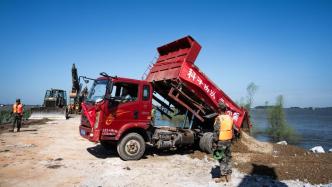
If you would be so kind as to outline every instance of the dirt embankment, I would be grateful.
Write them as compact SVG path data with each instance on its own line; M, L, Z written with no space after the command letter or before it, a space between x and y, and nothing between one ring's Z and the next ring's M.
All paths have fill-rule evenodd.
M233 149L234 153L234 160L238 162L237 168L242 172L255 174L266 175L279 180L293 180L297 179L314 184L324 184L332 182L332 153L316 154L295 146L289 145L282 145L267 143L263 143L256 140L246 134L243 134L242 139L236 142ZM249 158L247 162L241 162L241 158ZM257 150L251 148L256 146L261 148Z
M221 186L213 181L218 175L218 163L209 156L199 151L157 151L150 148L144 158L138 161L122 161L114 151L106 150L98 144L94 144L80 137L78 127L80 117L61 120L35 123L21 129L21 133L10 133L5 129L0 136L0 186L136 186L170 186L174 187L195 186ZM221 185L226 186L270 186L301 186L308 184L298 181L281 181L289 179L307 181L313 184L326 183L332 183L332 154L313 154L297 147L276 145L257 141L249 136L243 135L242 139L234 143L233 150L234 169L231 183ZM258 175L268 176L268 180L261 177L254 177Z
M295 146L289 145L281 145L262 142L258 141L245 133L243 133L241 139L233 143L232 149L233 155L234 167L240 171L252 175L262 175L270 177L277 180L298 180L311 183L312 184L324 184L332 182L332 153L316 154ZM202 158L202 155L196 154L196 158Z

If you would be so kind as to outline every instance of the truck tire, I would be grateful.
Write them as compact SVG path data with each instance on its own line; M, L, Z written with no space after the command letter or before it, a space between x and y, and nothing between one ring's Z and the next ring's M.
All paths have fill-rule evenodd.
M69 118L69 112L67 107L66 106L65 115L66 120L70 119Z
M213 152L212 149L213 133L211 132L206 132L208 133L204 133L199 142L199 146L202 151L207 153L210 154Z
M213 152L212 148L213 140L213 133L209 132L207 133L205 133L205 138L204 142L205 152L209 154L212 154Z
M200 138L199 143L199 147L201 150L201 151L205 152L205 145L204 144L206 136L203 136L206 134L202 134L204 135Z
M124 161L131 160L138 160L144 155L146 146L145 142L143 138L140 134L134 133L130 133L126 135L119 141L119 142L117 146L117 151L121 159L126 160Z

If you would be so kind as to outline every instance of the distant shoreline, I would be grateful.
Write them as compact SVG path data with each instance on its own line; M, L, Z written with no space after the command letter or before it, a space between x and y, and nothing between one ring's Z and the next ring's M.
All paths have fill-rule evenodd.
M286 107L283 109L292 109L307 110L332 110L332 107ZM257 106L253 108L251 109L268 109L274 107L272 106Z
M295 107L286 107L283 109L300 109L311 110L315 110L319 109L319 110L323 109L332 110L332 106L330 107L299 107L293 106ZM273 106L268 105L270 106L256 106L250 109L267 109L273 107ZM24 104L23 102L24 106L29 107L41 106L41 104ZM12 104L0 104L0 107L5 107L12 106Z

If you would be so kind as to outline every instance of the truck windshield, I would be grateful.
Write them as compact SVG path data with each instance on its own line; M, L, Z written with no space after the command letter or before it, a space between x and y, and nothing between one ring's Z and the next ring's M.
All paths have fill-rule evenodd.
M95 81L90 90L88 95L87 100L89 102L98 102L104 99L104 95L105 97L108 81L109 80L95 80Z

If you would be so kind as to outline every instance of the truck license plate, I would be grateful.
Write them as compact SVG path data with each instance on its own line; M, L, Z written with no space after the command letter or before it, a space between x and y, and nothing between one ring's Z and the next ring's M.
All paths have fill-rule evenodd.
M83 136L87 135L86 134L85 130L81 129L80 132L81 135Z

